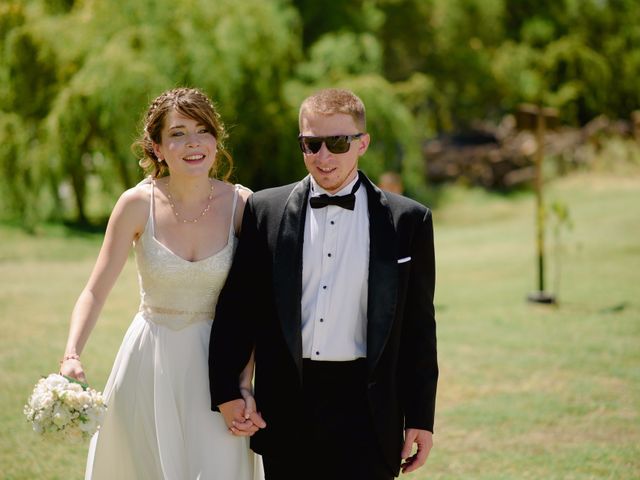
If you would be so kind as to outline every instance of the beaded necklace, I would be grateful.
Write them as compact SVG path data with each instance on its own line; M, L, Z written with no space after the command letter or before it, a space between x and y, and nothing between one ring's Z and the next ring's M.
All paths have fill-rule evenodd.
M170 189L167 183L167 198L175 217L179 220L181 219L183 223L196 223L209 211L211 206L211 202L213 198L214 188L213 182L210 181L210 192L208 198L208 202L206 206L200 214L200 215L193 219L189 219L179 218L181 217L175 206L175 202L170 192Z

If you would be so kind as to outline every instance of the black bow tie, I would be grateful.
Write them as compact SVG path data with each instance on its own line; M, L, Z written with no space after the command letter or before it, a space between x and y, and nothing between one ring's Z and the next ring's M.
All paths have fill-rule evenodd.
M349 210L354 210L355 204L355 193L360 185L360 179L358 179L350 193L342 196L331 196L324 194L318 196L310 197L309 201L312 208L322 208L332 204Z

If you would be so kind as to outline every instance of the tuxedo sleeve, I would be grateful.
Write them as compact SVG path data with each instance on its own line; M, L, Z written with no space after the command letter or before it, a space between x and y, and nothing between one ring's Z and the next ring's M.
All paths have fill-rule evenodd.
M438 376L434 299L435 281L435 260L433 230L431 211L427 210L422 219L416 227L411 245L411 266L403 324L400 354L400 370L402 398L405 420L405 428L415 428L433 431L436 389Z
M216 410L218 405L241 397L239 386L239 378L250 357L255 341L255 307L260 301L259 296L261 291L259 273L264 270L258 266L259 257L255 255L258 238L257 223L251 196L245 207L240 238L226 282L219 296L211 332L209 351L209 377L212 409Z

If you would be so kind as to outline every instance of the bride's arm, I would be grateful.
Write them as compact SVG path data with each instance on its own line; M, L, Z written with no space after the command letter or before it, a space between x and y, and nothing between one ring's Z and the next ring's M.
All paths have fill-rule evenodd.
M251 435L261 428L265 428L266 424L257 408L255 400L253 396L253 389L252 385L254 368L254 353L253 351L246 366L240 375L239 382L239 389L244 401L244 410L243 414L244 422L233 422L230 431L236 435Z
M253 351L246 366L240 375L239 384L240 390L245 391L252 395L253 393L253 389L252 382L253 384L254 362L254 357L255 353Z
M109 220L102 246L95 265L88 281L77 301L71 315L69 332L64 355L60 367L60 373L75 378L81 381L86 381L84 372L79 357L98 318L100 312L108 295L119 275L127 259L129 250L133 241L142 231L148 215L148 197L141 188L134 188L123 193L115 205Z

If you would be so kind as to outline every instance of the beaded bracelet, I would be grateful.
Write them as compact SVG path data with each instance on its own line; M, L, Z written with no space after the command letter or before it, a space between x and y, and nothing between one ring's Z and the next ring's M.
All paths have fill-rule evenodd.
M78 354L74 353L70 354L65 354L59 363L61 364L68 360L76 360L80 361L80 357Z

